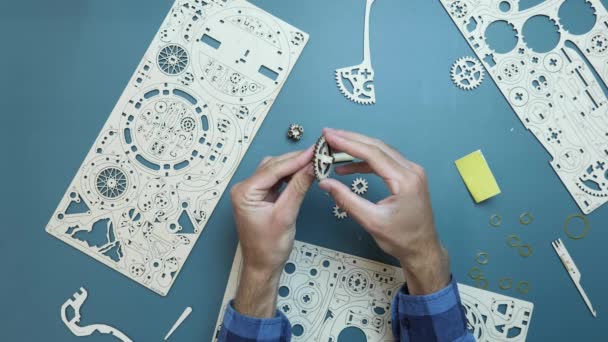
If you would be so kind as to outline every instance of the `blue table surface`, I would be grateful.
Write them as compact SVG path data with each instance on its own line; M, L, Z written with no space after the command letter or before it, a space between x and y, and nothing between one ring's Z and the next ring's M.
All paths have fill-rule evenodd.
M332 72L339 67L358 64L361 60L364 0L301 1L257 0L255 4L311 34L309 43L235 175L232 182L246 178L264 156L280 154L313 144L324 126L355 130L384 140L427 169L438 230L452 257L452 270L460 282L472 284L467 274L478 251L489 252L491 260L482 270L490 281L490 290L534 302L535 308L528 341L599 341L606 334L602 322L608 309L607 274L602 260L608 259L607 205L588 216L592 228L585 239L576 241L566 238L563 227L567 215L581 213L549 164L549 156L530 132L524 128L489 76L479 89L468 93L453 86L448 74L453 60L473 53L437 0L377 0L372 13L372 54L376 77L377 106L363 107L347 101L336 89ZM116 326L136 341L160 341L185 307L193 306L193 313L174 335L172 341L208 341L212 335L237 242L228 195L223 197L167 298L161 297L45 233L44 227L173 2L165 0L108 0L4 1L0 4L0 25L3 41L0 51L0 111L2 115L0 149L6 158L1 169L1 221L0 258L4 267L0 282L0 341L80 341L60 322L59 306L82 285L90 291L83 309L83 324L102 322ZM336 221L331 213L332 200L315 187L305 201L296 239L383 262L394 263L353 220ZM475 206L453 164L455 160L477 149L482 149L502 188L502 195ZM593 319L549 243L561 236L583 275L582 283L598 312L599 319ZM535 250L531 257L522 258L504 242L509 234L517 234ZM499 290L497 282L502 276L531 283L529 294ZM307 131L299 145L285 139L286 127L293 122L301 123ZM376 200L387 193L379 179L370 178L371 188L368 198ZM531 226L520 226L519 214L529 211L536 217ZM490 228L488 218L495 213L503 215L501 228ZM111 341L109 336L95 335L86 341Z

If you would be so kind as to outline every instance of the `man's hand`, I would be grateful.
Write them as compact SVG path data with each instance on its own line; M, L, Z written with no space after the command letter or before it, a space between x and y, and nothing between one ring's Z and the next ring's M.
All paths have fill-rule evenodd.
M421 295L433 293L447 286L450 281L449 259L446 251L441 245L435 229L433 215L425 172L420 166L404 158L400 153L378 140L355 133L330 129L324 129L324 135L329 145L335 150L345 152L363 161L336 167L336 172L341 175L359 173L374 173L381 177L389 188L391 195L375 205L352 192L349 187L333 179L327 179L320 182L320 187L331 194L339 206L363 226L373 237L382 249L399 260L403 268L409 292L413 295Z
M254 175L243 182L235 185L231 191L232 202L243 258L243 268L238 290L234 302L235 309L242 314L254 317L269 318L275 316L278 284L282 270L292 250L295 236L295 223L302 202L313 181L311 160L313 155L313 148L307 150L296 152L273 158L265 158ZM287 181L285 189L280 193L280 188Z

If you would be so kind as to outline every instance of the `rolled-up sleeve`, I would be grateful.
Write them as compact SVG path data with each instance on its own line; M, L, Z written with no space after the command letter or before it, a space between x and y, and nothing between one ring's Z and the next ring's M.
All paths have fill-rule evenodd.
M475 342L474 337L467 331L467 324L456 281L452 278L450 284L445 288L433 294L421 296L411 296L405 284L393 300L392 309L392 323L393 333L397 341L406 342Z
M252 341L265 342L287 342L291 340L291 326L286 316L281 312L277 310L275 318L264 319L249 317L238 313L233 307L233 303L231 301L226 310L221 328L217 340L220 342L231 342L235 341L244 342Z

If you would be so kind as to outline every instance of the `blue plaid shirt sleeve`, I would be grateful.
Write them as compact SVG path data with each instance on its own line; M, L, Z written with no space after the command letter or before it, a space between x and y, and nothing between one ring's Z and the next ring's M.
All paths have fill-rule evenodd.
M405 284L393 300L392 309L392 323L393 333L397 341L404 342L475 342L474 338L469 332L456 281L452 278L450 284L445 288L431 295L419 296L410 296Z
M393 299L392 314L393 333L396 341L405 342L475 342L474 337L467 331L467 321L462 307L456 281L452 279L451 283L444 289L434 294L423 296L410 296L405 285ZM226 310L222 326L218 335L218 342L231 342L235 341L244 342L287 342L291 341L291 326L286 316L278 310L276 316L270 319L259 319L242 315L234 310L232 302L231 301Z
M236 312L231 301L227 307L217 341L220 342L232 342L236 341L243 342L287 342L291 341L291 326L287 317L281 312L277 310L276 317L268 319L262 319L245 316Z

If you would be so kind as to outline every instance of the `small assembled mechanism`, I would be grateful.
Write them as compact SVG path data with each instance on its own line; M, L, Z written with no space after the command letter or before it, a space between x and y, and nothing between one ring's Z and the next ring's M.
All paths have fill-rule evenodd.
M499 280L499 288L503 290L507 290L511 288L513 284L513 282L511 278L503 278Z
M452 65L450 73L453 83L458 87L464 90L471 90L480 86L484 79L485 73L484 68L480 62L476 59L468 56L459 59Z
M288 130L288 135L287 133L288 138L295 141L299 141L302 137L304 133L304 129L301 125L297 124L291 124Z
M365 194L368 190L368 181L362 178L356 178L353 182L351 186L352 189L356 194L361 195Z
M584 238L587 234L590 228L589 222L587 218L586 217L582 215L576 214L577 215L572 215L568 216L565 222L564 227L565 232L568 237L572 239L577 240ZM575 235L571 233L570 229L570 225L571 221L576 218L582 220L584 224L584 229L582 233L578 235Z
M174 324L171 329L165 337L164 339L165 341L169 339L169 338L173 333L183 322L191 313L192 312L192 308L191 307L187 307Z
M337 205L336 204L333 208L333 213L336 218L340 219L344 219L348 217L348 215L346 211L345 211Z
M353 161L355 158L345 153L333 153L330 146L327 143L324 136L321 136L315 145L313 160L314 172L315 176L318 181L328 178L331 172L331 168L333 164L338 163L344 163Z
M581 278L581 274L574 262L572 258L560 238L552 242L552 245L570 276L589 309L594 317L597 317L597 312L593 308L591 303L588 297L582 287L580 283Z
M532 223L534 220L534 218L531 213L527 212L520 214L520 218L519 220L520 224L524 225L528 225Z
M61 307L61 319L74 335L82 337L91 335L96 332L112 335L124 342L133 342L128 337L118 330L109 326L101 324L96 324L85 326L79 326L78 324L81 318L80 309L87 298L88 294L86 290L82 286L78 292L74 293L73 298L68 299ZM68 308L72 308L75 316L68 320Z
M501 226L502 222L502 216L498 214L494 214L490 217L489 222L492 227L497 227Z
M367 0L366 4L364 38L364 58L361 64L356 66L341 68L336 70L335 75L336 82L342 94L350 100L359 104L369 105L375 103L374 75L374 71L371 64L371 59L369 35L370 17L371 8L375 0Z

